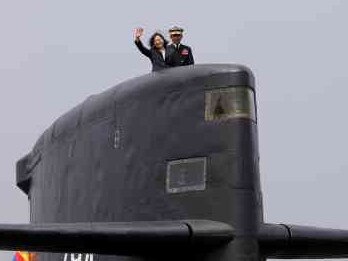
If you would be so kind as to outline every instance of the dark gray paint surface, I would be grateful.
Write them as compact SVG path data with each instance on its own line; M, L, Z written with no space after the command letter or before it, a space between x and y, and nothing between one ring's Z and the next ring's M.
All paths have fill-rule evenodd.
M255 101L254 79L250 70L242 65L200 65L171 69L143 76L123 83L103 93L91 97L57 120L40 138L32 151L17 164L17 184L29 196L32 226L26 226L24 231L17 228L0 227L4 239L0 245L1 249L17 249L22 246L15 239L5 238L10 230L33 239L27 245L29 250L75 251L114 254L136 255L142 248L136 242L145 242L134 222L141 221L150 237L156 239L153 253L136 257L92 256L97 260L176 260L180 259L201 260L262 260L268 257L279 258L348 257L348 231L295 226L263 224L262 196L260 188L257 119L253 113L237 113L238 117L206 117L207 106L206 94L218 89L236 87L252 90L252 97ZM180 240L191 242L197 228L186 220L196 220L197 224L204 224L198 230L204 243L215 242L214 248L207 249L204 244L191 247ZM40 261L57 261L67 257L62 254L45 253L38 256ZM158 236L173 239L173 244L158 243ZM172 221L161 229L152 224L156 221ZM36 229L44 223L47 228L44 238ZM110 223L110 235L105 236L103 228L104 223ZM209 228L216 220L222 227ZM132 242L123 249L118 244ZM79 245L74 245L74 237L78 238ZM40 246L46 238L48 242L46 246ZM49 239L53 232L56 241ZM91 231L90 223L96 228ZM128 252L134 246L134 253ZM125 226L118 222L128 222ZM120 238L120 234L129 238Z
M207 219L225 222L232 225L241 239L236 240L231 247L242 258L259 259L259 254L257 244L254 238L258 222L262 221L258 170L257 133L256 124L250 120L239 119L222 122L205 122L205 91L216 87L239 86L254 88L254 80L250 71L243 66L231 65L200 65L200 66L171 69L163 72L146 75L123 83L99 95L93 96L57 120L41 137L32 152L26 159L31 167L26 177L19 176L19 185L29 193L31 209L31 223L84 222L107 222L194 219ZM167 161L198 157L207 157L206 189L202 191L194 191L172 194L165 192ZM56 260L49 256L42 260Z

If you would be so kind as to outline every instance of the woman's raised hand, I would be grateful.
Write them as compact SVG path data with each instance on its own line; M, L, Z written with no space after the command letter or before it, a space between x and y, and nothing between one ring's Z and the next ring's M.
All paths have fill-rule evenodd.
M138 28L136 28L135 31L135 40L139 41L141 39L139 38L143 36L144 29L140 27Z

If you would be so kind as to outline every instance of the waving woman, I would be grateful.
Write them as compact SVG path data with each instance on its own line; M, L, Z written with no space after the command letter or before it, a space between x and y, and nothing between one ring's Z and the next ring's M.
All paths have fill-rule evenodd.
M152 35L149 42L150 49L144 46L143 42L141 40L144 31L143 28L136 28L135 31L135 43L138 48L140 52L149 58L152 64L152 71L158 71L170 67L173 62L173 56L174 54L171 48L167 48L167 41L162 34L157 32Z

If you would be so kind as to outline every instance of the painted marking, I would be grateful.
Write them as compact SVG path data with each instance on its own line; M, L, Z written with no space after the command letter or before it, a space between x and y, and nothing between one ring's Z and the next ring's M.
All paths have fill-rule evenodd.
M66 253L65 252L63 261L93 261L94 257L93 254L78 254L74 253L68 254L70 253Z

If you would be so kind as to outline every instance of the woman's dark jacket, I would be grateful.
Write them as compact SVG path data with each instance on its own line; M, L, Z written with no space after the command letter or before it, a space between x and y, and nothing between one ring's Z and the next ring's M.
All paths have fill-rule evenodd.
M172 67L174 63L174 59L175 53L172 48L170 48L166 47L165 55L165 59L163 59L163 57L162 53L153 48L150 49L146 48L140 40L135 40L135 44L141 53L148 57L151 61L152 65L152 71L158 71L167 68Z

